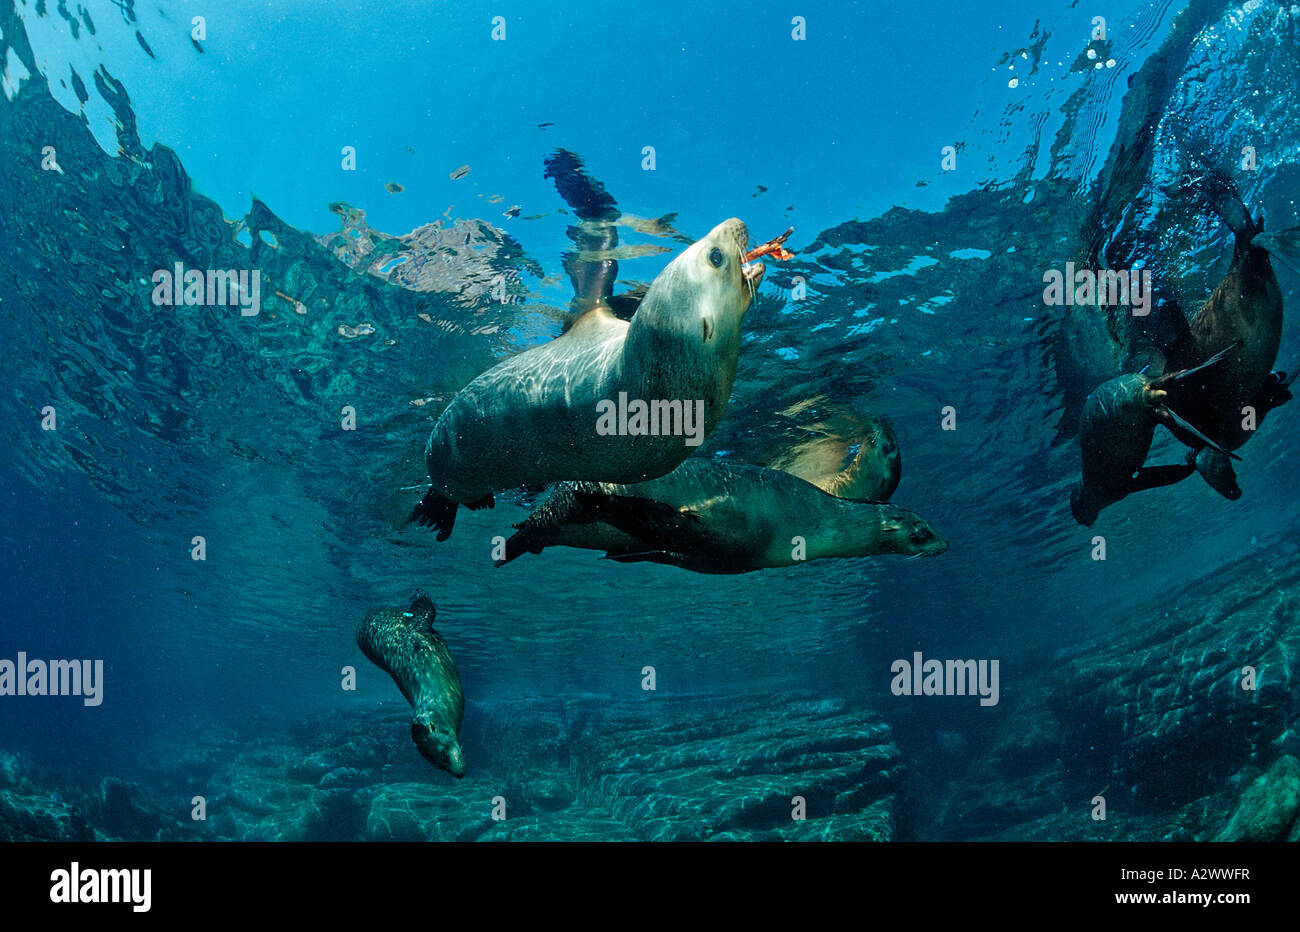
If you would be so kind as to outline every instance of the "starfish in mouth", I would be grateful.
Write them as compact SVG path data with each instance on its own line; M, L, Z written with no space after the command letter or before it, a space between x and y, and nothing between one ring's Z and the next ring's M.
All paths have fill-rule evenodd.
M790 227L783 234L764 243L744 254L743 261L747 263L763 256L770 256L778 261L792 258L795 254L783 248L783 244L795 228Z

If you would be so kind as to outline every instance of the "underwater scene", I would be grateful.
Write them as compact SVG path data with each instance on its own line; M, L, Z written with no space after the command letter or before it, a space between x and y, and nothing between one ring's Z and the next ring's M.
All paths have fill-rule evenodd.
M1300 345L1300 5L1284 0L1060 0L655 4L0 0L0 565L0 841L1300 841L1300 406L1290 404Z

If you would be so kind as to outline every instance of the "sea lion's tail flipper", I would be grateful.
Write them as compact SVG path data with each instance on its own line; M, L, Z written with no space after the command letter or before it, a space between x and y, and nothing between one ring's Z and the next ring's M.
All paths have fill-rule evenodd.
M430 596L420 588L413 593L409 606L408 611L416 616L427 615L431 624L436 616L436 607Z
M431 488L413 510L407 523L414 521L422 526L437 530L437 541L444 541L449 537L454 527L458 504Z
M1183 465L1167 465L1141 468L1133 479L1129 490L1130 494L1135 492L1172 485L1189 477L1196 469L1190 464Z
M575 489L574 498L582 508L598 519L635 538L664 543L695 537L699 533L700 518L694 512L684 512L658 500Z
M1293 271L1300 275L1300 225L1280 232L1261 232L1254 237L1253 244L1268 251L1272 257L1277 259Z

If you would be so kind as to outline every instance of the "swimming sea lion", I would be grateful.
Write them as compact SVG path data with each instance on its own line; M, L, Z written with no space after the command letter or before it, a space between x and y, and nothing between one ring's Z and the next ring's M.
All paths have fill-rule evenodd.
M621 562L657 561L702 573L732 574L826 558L860 557L889 553L930 556L944 552L948 545L924 520L906 509L884 503L836 498L806 481L779 470L696 457L687 460L666 476L633 485L565 481L521 524L506 543L505 564L524 552L539 553L544 547L559 545L606 550L609 558Z
M835 497L887 502L897 488L901 475L901 452L891 425L886 418L870 417L853 441L837 436L820 436L797 444L768 463L769 468L782 470L810 482ZM855 443L858 447L847 467L842 464Z
M1193 381L1223 362L1233 348L1229 346L1199 366L1155 378L1139 373L1126 374L1105 382L1088 396L1081 419L1080 442L1082 461L1082 482L1072 490L1070 507L1079 524L1091 526L1102 509L1137 491L1172 484L1190 476L1195 468L1195 464L1148 467L1144 464L1152 442L1156 425L1161 423L1202 439L1211 449L1220 449L1170 408L1167 403L1172 387Z
M458 671L445 642L432 625L436 612L434 603L424 592L416 591L408 610L382 609L369 612L356 629L357 643L367 658L390 674L415 712L412 722L412 737L419 751L427 760L459 779L465 775L465 762L459 739L464 707L464 698Z
M1213 173L1194 182L1234 234L1234 255L1226 275L1177 341L1166 352L1167 369L1190 369L1226 349L1226 359L1196 381L1178 386L1175 404L1182 415L1221 448L1230 451L1239 448L1255 431L1242 428L1245 407L1254 408L1256 426L1268 410L1290 399L1288 378L1272 371L1281 341L1283 309L1281 292L1270 259L1270 251L1287 264L1296 263L1300 272L1300 227L1274 234L1263 233L1261 218L1253 220L1230 181ZM1241 495L1228 458L1193 434L1174 427L1175 434L1192 449L1189 459L1210 485L1230 499Z
M761 263L743 263L749 237L743 222L735 218L724 221L674 259L654 280L629 323L615 317L603 303L586 312L559 338L499 363L461 390L438 418L425 449L432 487L411 517L438 530L439 541L450 536L458 506L491 507L495 491L567 479L630 483L663 476L686 458L719 421L725 411L736 372L741 323L765 271ZM672 430L598 432L598 403L621 406L626 399L649 406L664 402L653 422L674 421ZM598 287L588 287L588 296L601 294Z

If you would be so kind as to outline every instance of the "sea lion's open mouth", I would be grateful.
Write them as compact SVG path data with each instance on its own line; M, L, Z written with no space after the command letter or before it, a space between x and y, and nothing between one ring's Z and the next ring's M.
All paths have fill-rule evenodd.
M761 282L765 272L765 266L760 262L752 262L742 266L742 276L745 282L751 290L756 289Z

